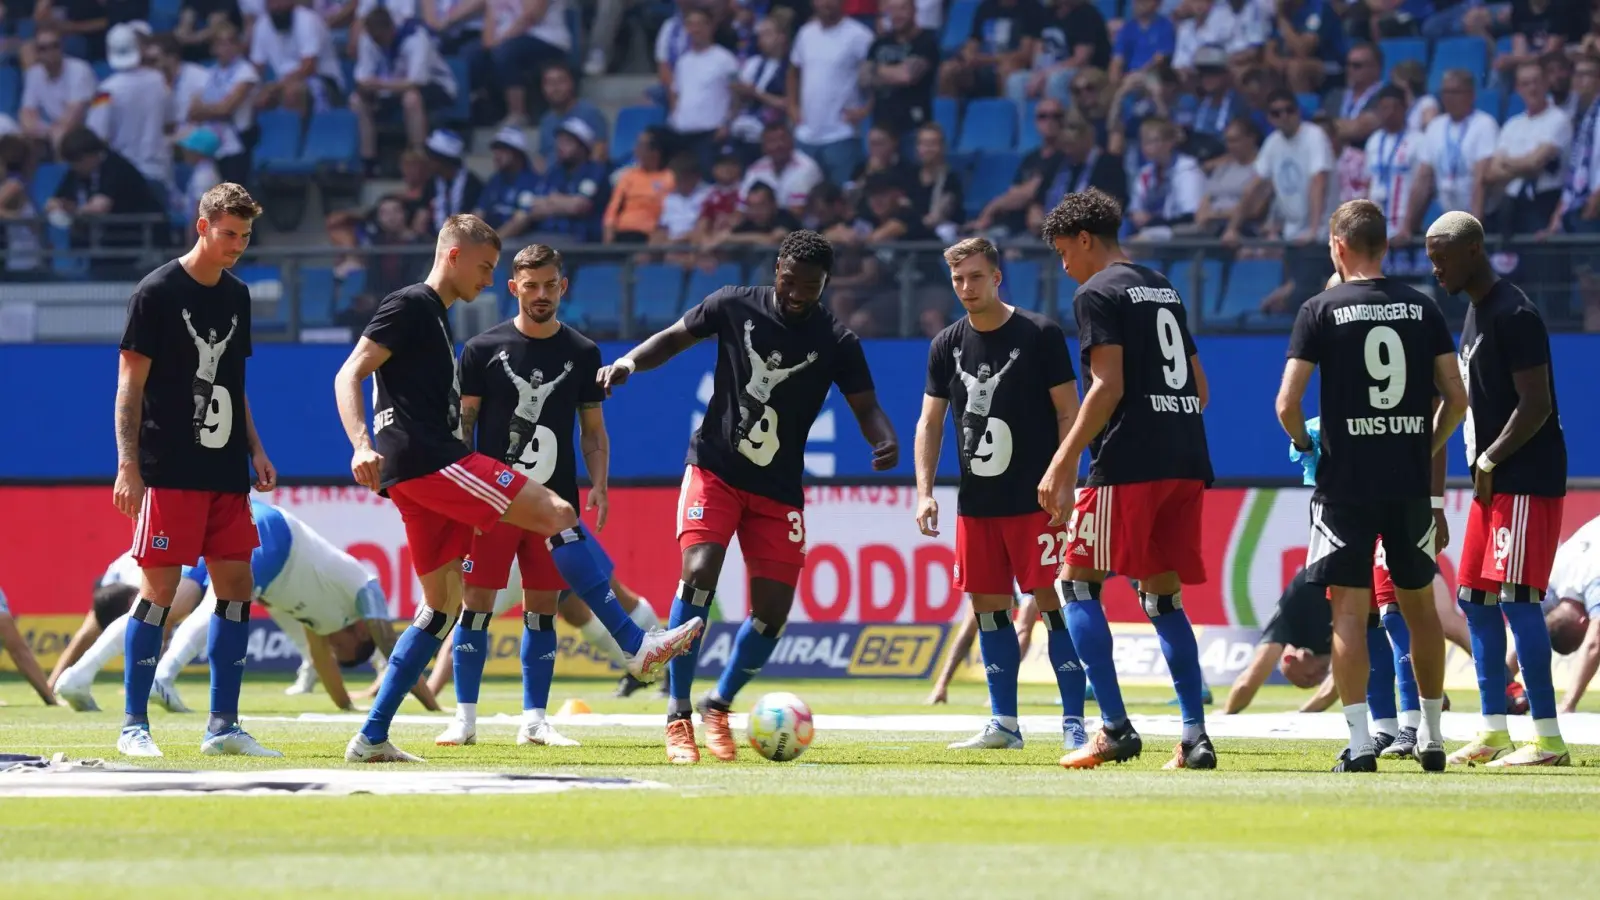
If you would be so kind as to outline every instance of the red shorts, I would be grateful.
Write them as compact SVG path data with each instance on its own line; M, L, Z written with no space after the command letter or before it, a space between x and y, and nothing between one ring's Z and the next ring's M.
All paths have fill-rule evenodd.
M1564 498L1521 495L1494 495L1490 507L1474 499L1469 513L1458 569L1460 584L1472 590L1497 591L1504 583L1526 585L1542 592L1547 588L1550 572L1559 542Z
M1386 563L1383 545L1380 539L1375 546L1372 577L1372 604L1374 610L1381 610L1382 607L1396 602L1395 588Z
M514 556L519 566L523 590L558 591L567 587L553 561L544 536L501 522L487 531L473 536L469 555L462 562L463 580L468 586L498 590L507 587L510 567Z
M748 575L795 586L804 563L805 547L804 515L800 508L735 488L705 469L689 465L683 478L678 507L677 536L681 551L702 543L713 543L726 547L737 534Z
M389 488L389 495L402 517L415 569L419 577L461 560L472 550L474 532L489 532L502 518L527 478L504 464L477 453L472 454L432 474L399 482Z
M1065 527L1051 527L1049 513L1039 512L1003 517L980 517L958 516L956 524L956 559L953 582L957 590L977 594L1012 594L1013 582L1025 593L1052 585L1060 565L1060 555L1066 544L1067 533Z
M1078 490L1068 541L1066 565L1115 573L1138 580L1166 572L1176 572L1182 584L1201 584L1207 580L1201 548L1201 530L1204 484L1198 480L1167 479L1154 481L1085 488Z
M247 561L260 542L247 493L230 493L185 489L151 487L146 489L140 514L135 525L132 555L142 568L192 566L201 558L220 561Z

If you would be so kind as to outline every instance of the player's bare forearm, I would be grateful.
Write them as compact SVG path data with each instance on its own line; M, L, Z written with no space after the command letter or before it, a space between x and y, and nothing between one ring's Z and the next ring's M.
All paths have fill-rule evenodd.
M1074 380L1052 387L1049 392L1056 415L1058 436L1058 445L1066 441L1078 416L1081 404L1077 391L1077 382Z
M345 686L340 668L333 656L328 644L326 638L307 629L306 637L312 665L322 683L327 694L338 710L352 710L352 703Z
M1292 359L1286 365L1275 407L1278 420L1296 447L1309 448L1311 442L1306 427L1302 403L1314 365L1304 360Z
M581 408L579 412L580 446L586 469L592 487L603 491L608 487L609 473L609 438L600 404L591 404Z
M370 449L371 441L366 421L365 399L361 384L378 369L391 355L389 349L363 336L336 375L335 392L340 418L348 438L355 449Z
M1591 619L1589 627L1579 653L1578 663L1573 668L1572 681L1563 702L1561 711L1567 713L1573 712L1584 695L1590 682L1600 667L1600 619Z
M43 702L47 705L55 705L56 699L49 682L11 616L7 615L0 615L0 643L11 656L18 670L29 683Z
M1430 494L1435 497L1440 497L1444 495L1447 472L1447 453L1442 449L1435 453L1432 459L1432 470L1430 476ZM1436 421L1443 401L1436 397L1433 404L1433 416Z
M1551 414L1552 404L1549 365L1542 365L1513 373L1513 381L1518 393L1518 401L1501 433L1486 451L1491 461L1498 463L1510 458L1541 429Z
M914 468L918 497L931 497L942 443L944 417L948 408L948 401L940 398L924 395L922 408L914 437Z
M635 371L645 371L659 367L680 353L697 343L699 339L692 335L681 320L653 335L624 356L632 363Z
M873 449L873 469L879 471L887 470L898 464L899 456L898 441L891 421L877 400L875 390L845 395L846 400L857 420L861 432Z
M1065 440L1058 448L1052 460L1052 468L1065 472L1076 471L1079 460L1093 438L1103 430L1123 397L1121 382L1113 383L1097 379L1085 394L1077 416Z
M1337 690L1330 670L1329 675L1325 678L1315 694L1300 707L1299 712L1314 713L1325 711L1337 697Z
M1240 674L1231 688L1225 703L1224 713L1229 715L1241 712L1247 708L1269 676L1275 660L1282 652L1283 645L1276 643L1264 643L1257 646L1255 655L1248 666Z
M139 452L139 433L142 420L142 404L145 386L151 363L150 358L130 351L122 351L119 358L119 370L115 409L115 429L119 468L137 468Z
M1461 423L1467 411L1468 397L1454 353L1437 355L1434 367L1434 378L1440 401L1434 414L1431 450L1433 455L1438 455L1445 447L1449 438Z
M47 682L53 687L67 668L74 664L98 638L102 630L92 610L85 614L84 620L58 658Z
M474 396L463 395L460 399L460 424L462 437L469 447L475 447L475 427L481 412L481 398Z

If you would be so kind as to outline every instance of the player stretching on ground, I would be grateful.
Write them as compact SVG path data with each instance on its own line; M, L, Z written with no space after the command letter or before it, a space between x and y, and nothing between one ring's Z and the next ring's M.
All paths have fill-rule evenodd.
M121 347L115 421L119 463L113 498L118 509L136 521L132 552L142 568L141 597L134 606L125 639L125 720L118 742L119 752L136 757L162 756L149 731L148 704L167 617L184 567L206 558L219 600L209 626L208 648L211 670L210 719L200 749L208 755L282 756L263 747L238 726L238 699L243 676L253 587L249 559L258 541L249 506L252 467L257 491L272 491L277 478L255 428L245 392L245 360L252 354L249 288L229 271L247 247L261 207L238 184L223 183L206 192L199 203L195 245L187 254L156 269L140 282L132 297ZM230 335L203 355L189 335L199 332Z
M46 705L54 706L57 702L56 696L26 641L16 627L4 592L0 590L0 649L11 654L16 667Z
M570 503L502 463L468 449L459 436L459 389L448 309L458 301L469 302L492 282L502 243L494 230L473 215L456 215L447 220L438 236L433 267L425 282L400 289L384 299L334 382L341 420L354 448L351 471L358 483L391 497L402 517L425 601L412 623L400 636L365 726L348 743L345 759L355 762L420 761L389 742L389 726L398 707L450 631L463 591L461 565L471 548L475 532L490 532L500 521L544 536L556 569L631 655L629 670L642 679L653 679L667 660L687 649L705 624L698 617L671 631L646 634L630 619L609 591L610 563ZM362 383L370 376L375 380L373 435L368 434Z
M976 620L993 719L974 737L948 745L950 749L1019 749L1024 744L1017 720L1018 671L1022 655L1011 617L1013 583L1035 599L1048 631L1048 653L1062 699L1064 748L1073 751L1087 742L1083 721L1085 677L1052 584L1065 538L1039 505L1038 486L1079 411L1076 379L1062 330L1053 320L1002 303L998 294L1001 277L998 248L985 238L972 238L945 250L953 288L967 315L935 336L929 350L926 386L914 444L918 499L916 523L923 535L938 536L939 513L933 490L947 411L960 408L961 441L954 587L967 593Z
M1486 763L1499 766L1568 765L1571 757L1560 733L1551 670L1551 642L1541 605L1557 548L1566 483L1567 457L1551 367L1548 335L1539 311L1519 288L1496 275L1484 251L1482 224L1464 212L1443 214L1428 231L1426 245L1438 282L1450 293L1466 292L1471 301L1462 331L1459 367L1470 402L1465 430L1466 449L1473 476L1474 498L1462 546L1458 603L1467 618L1484 719L1482 734L1449 756L1451 764ZM1513 752L1506 723L1505 627L1508 623L1513 634L1538 740Z
M718 759L734 760L737 747L728 723L728 705L770 657L789 613L804 557L803 452L808 433L833 384L843 393L873 451L873 469L881 471L895 467L899 453L892 425L879 405L859 339L819 303L833 263L833 247L816 232L801 230L786 236L778 251L774 287L727 287L712 294L675 324L652 337L600 372L599 382L608 393L635 372L657 368L702 339L716 336L718 347L715 387L705 418L690 442L676 526L682 554L681 582L668 624L696 621L710 606L728 544L737 532L750 576L750 615L739 630L732 655L716 687L709 693L703 716L707 746ZM690 694L699 647L699 641L670 665L666 756L673 763L697 763ZM747 407L744 395L762 396L752 381L782 367L791 364L782 383L770 391L752 428L740 427ZM815 362L798 369L799 362L815 355Z
M1067 195L1047 217L1042 234L1060 255L1065 273L1081 282L1074 301L1081 342L1081 369L1090 383L1079 414L1038 487L1039 501L1057 523L1071 519L1059 590L1072 640L1084 663L1105 723L1089 744L1063 757L1062 766L1081 769L1133 758L1142 753L1142 740L1128 719L1115 673L1112 638L1099 597L1109 570L1139 581L1141 605L1157 631L1181 708L1184 731L1167 768L1215 768L1216 757L1204 723L1204 680L1193 630L1182 607L1181 586L1205 582L1206 572L1200 550L1203 492L1213 478L1202 414L1209 394L1180 296L1162 274L1129 261L1117 242L1123 214L1115 199L1094 189ZM1073 504L1079 459L1086 448L1092 454L1089 479Z
M1307 567L1309 583L1329 587L1333 613L1333 674L1351 737L1333 771L1374 772L1377 768L1365 697L1371 662L1366 647L1372 599L1374 546L1381 536L1396 596L1412 634L1412 653L1423 715L1415 754L1428 772L1444 769L1440 727L1445 646L1431 592L1443 498L1433 493L1434 460L1465 410L1465 394L1453 360L1453 340L1434 300L1380 274L1388 246L1385 217L1373 202L1359 199L1340 206L1330 219L1330 254L1343 283L1310 299L1298 312L1277 404L1278 417L1297 451L1313 452L1301 406L1312 373L1320 366L1320 460L1316 466ZM1434 386L1444 402L1433 404Z
M602 363L598 346L556 317L568 284L560 253L537 243L516 253L507 290L518 300L517 316L467 341L460 362L463 433L481 454L510 465L575 509L579 503L572 433L579 426L585 466L591 481L587 507L596 510L595 531L602 531L606 522L609 449L601 403L605 396L594 379ZM453 746L476 743L476 706L489 647L488 624L514 558L521 573L524 629L522 639L523 719L516 743L574 747L578 743L559 734L545 718L556 656L555 613L563 580L540 536L503 521L472 538L470 552L462 565L465 588L464 611L451 643L457 702L455 719L436 739L436 744Z

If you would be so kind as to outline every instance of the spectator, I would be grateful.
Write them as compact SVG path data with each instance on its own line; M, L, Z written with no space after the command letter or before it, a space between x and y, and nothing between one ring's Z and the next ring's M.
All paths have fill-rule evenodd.
M939 66L938 89L943 96L996 96L1014 73L1024 72L1031 68L1046 18L1045 13L1037 0L982 0L974 15L971 33L957 57L947 59Z
M349 30L347 38L347 55L359 59L361 39L366 33L368 16L381 9L389 15L392 28L400 28L416 20L425 31L429 31L430 37L435 37L419 16L418 0L357 0L353 15L348 23Z
M1225 154L1217 158L1207 178L1200 206L1196 213L1193 227L1175 229L1180 233L1218 234L1225 228L1255 177L1255 164L1261 140L1261 132L1249 117L1232 120L1224 131Z
M1126 205L1128 198L1127 177L1122 163L1114 156L1101 150L1095 143L1092 127L1077 115L1067 117L1054 140L1058 161L1049 178L1042 179L1028 209L1027 224L1029 230L1037 233L1047 211L1053 208L1068 192L1077 193L1095 187Z
M673 190L673 175L665 167L665 130L653 125L641 133L636 141L634 152L635 163L623 169L617 176L603 219L603 242L607 244L646 244L660 219L666 195Z
M1278 0L1273 39L1267 45L1267 63L1283 74L1294 93L1311 93L1319 90L1328 76L1342 73L1347 40L1339 18L1326 0Z
M226 26L236 33L245 26L245 20L238 0L192 0L183 4L172 36L179 46L180 54L184 60L197 63L209 62L211 44Z
M161 73L170 94L164 124L165 133L172 135L188 122L188 111L191 104L204 90L210 75L203 66L183 60L181 47L173 34L156 34L144 40L142 51L145 66Z
M668 125L675 133L678 147L693 153L697 165L708 168L717 151L731 137L729 128L735 111L731 85L739 76L740 64L731 51L713 42L713 28L710 14L702 9L690 9L683 18L690 45L677 59L669 101Z
M876 124L888 126L898 134L909 134L932 119L932 104L940 52L938 35L917 25L912 0L887 0L882 4L887 26L870 47L867 60L862 66L861 85L870 90L867 109Z
M86 118L86 125L104 140L112 151L134 164L149 180L165 187L171 184L171 152L166 133L171 93L160 71L145 66L140 43L142 36L148 35L148 27L142 23L124 23L113 27L106 38L108 62L114 72L104 80Z
M474 213L497 231L502 239L509 239L526 232L532 223L531 213L535 206L540 186L539 178L532 165L526 139L521 128L502 127L495 135L490 144L495 171L485 184Z
M1238 89L1237 94L1244 106L1240 114L1247 114L1264 134L1270 134L1274 129L1269 116L1270 101L1274 92L1285 86L1283 80L1277 76L1276 71L1263 67L1252 67L1239 74L1233 75L1237 79Z
M1186 151L1203 161L1218 159L1224 154L1224 132L1236 116L1248 118L1255 122L1257 132L1264 130L1261 123L1245 101L1232 87L1232 75L1224 52L1215 47L1204 47L1195 54L1195 67L1198 83L1198 98Z
M1576 120L1579 110L1577 110L1577 97L1573 90L1574 67L1571 59L1562 51L1545 55L1541 61L1553 104L1562 110L1572 120Z
M1272 94L1268 109L1272 123L1278 130L1267 138L1255 163L1256 176L1231 218L1223 236L1224 243L1236 244L1251 213L1261 207L1270 194L1274 202L1263 236L1279 236L1293 245L1285 256L1287 282L1268 296L1262 305L1263 311L1286 312L1322 289L1332 269L1325 244L1328 214L1334 205L1334 154L1327 134L1315 124L1303 122L1298 102L1292 93L1281 88Z
M93 68L84 60L65 55L62 33L52 28L43 28L36 34L34 45L38 61L27 68L20 102L19 123L23 134L42 143L53 153L65 133L82 125L90 103L97 91L97 81Z
M1029 230L1029 207L1052 180L1061 162L1060 138L1066 113L1062 103L1046 96L1035 108L1035 125L1041 139L1040 146L1024 155L1009 189L987 202L977 217L968 226L968 230L991 233L999 239Z
M218 172L225 182L244 183L251 171L251 152L255 131L255 101L260 79L255 67L242 56L242 46L237 32L231 26L217 29L212 45L215 62L209 71L207 81L199 96L191 99L187 111L188 122L209 127L220 139L217 157Z
M840 185L847 181L859 162L862 151L855 127L865 118L868 108L859 104L859 73L873 42L873 33L858 21L841 17L841 0L813 0L815 17L800 28L791 54L787 85L791 117L796 123L795 135L804 151L816 161L830 180Z
M584 120L575 117L568 120L557 133L555 158L547 167L540 184L541 196L536 200L532 215L539 220L534 241L550 244L592 243L601 239L601 211L607 209L607 167L594 159L593 151L599 140Z
M21 134L21 126L8 114L4 113L0 113L0 137Z
M252 31L249 58L258 70L271 72L274 80L261 86L256 99L257 109L285 108L302 114L334 108L337 98L344 96L343 74L327 27L316 13L289 0L266 0L266 16Z
M63 135L60 152L68 168L54 196L46 203L46 214L55 222L71 225L71 245L75 248L136 248L167 243L166 214L164 205L144 176L127 159L108 148L104 141L90 129L81 127ZM108 259L98 257L90 261L91 274L103 278L118 278L137 270L137 261L128 257ZM95 224L94 217L107 215L149 217L148 223Z
M318 15L330 32L337 30L347 31L353 25L356 18L359 0L308 0L305 5Z
M19 133L0 134L0 255L6 263L0 271L0 280L29 278L40 268L43 248L39 226L35 219L41 214L34 205L29 187L35 169L36 147L33 141Z
M739 78L729 87L741 104L731 126L732 137L743 161L750 162L761 156L762 135L769 126L788 126L787 73L789 62L789 40L787 31L779 23L780 16L775 13L757 24L756 31L760 55L752 56L743 63Z
M1510 27L1511 2L1497 2L1487 3L1482 0L1435 0L1433 12L1424 19L1421 30L1424 37L1434 40L1456 36L1469 35L1481 37L1487 42L1493 43L1494 35Z
M745 208L730 226L712 232L704 244L706 250L736 245L764 248L775 246L791 231L801 229L801 222L791 212L780 205L774 189L763 181L752 186L745 197Z
M429 137L425 145L431 178L425 200L426 205L413 217L412 230L422 234L436 233L451 216L472 211L479 206L483 187L482 181L464 165L463 156L465 147L462 138L453 132L436 129Z
M1007 95L1020 104L1044 96L1051 96L1063 101L1069 94L1069 86L1076 71L1089 66L1102 70L1111 65L1113 56L1106 22L1099 10L1090 0L1055 0L1051 10L1042 16L1040 39L1029 71L1010 73L1005 82Z
M822 182L812 189L807 200L805 222L835 245L834 266L829 278L827 301L836 318L848 324L851 316L860 305L870 301L882 284L877 256L864 250L855 236L853 218L849 204L842 189L837 184Z
M629 3L625 0L597 0L593 23L588 37L589 47L584 63L584 73L593 76L605 75L608 69L610 51L616 46L616 36Z
M1412 270L1411 250L1405 247L1420 227L1420 221L1412 218L1409 197L1415 186L1417 167L1425 156L1423 133L1408 130L1408 105L1404 89L1390 83L1379 91L1376 106L1380 126L1369 138L1364 151L1369 187L1367 197L1383 210L1388 226L1388 235L1393 246L1388 259L1395 267L1387 269L1397 274L1407 274Z
M500 86L507 114L502 126L525 127L531 124L527 102L527 85L535 73L540 73L546 65L567 59L573 40L565 19L567 0L489 0L482 40L491 68L488 80Z
M796 149L793 135L786 126L779 124L768 125L762 135L763 156L750 166L745 175L742 190L746 195L755 184L764 183L773 188L781 204L798 216L803 215L814 187L826 179L818 163L805 153Z
M1125 81L1118 89L1111 106L1117 118L1108 130L1107 151L1123 159L1129 173L1135 173L1144 160L1139 154L1141 125L1146 119L1155 118L1181 123L1192 123L1194 118L1194 97L1183 93L1177 72L1168 66L1160 66L1141 76Z
M707 195L702 205L700 218L696 228L695 241L704 246L711 236L731 228L737 223L741 204L741 182L743 175L743 166L737 155L725 154L716 159L712 167L713 183L709 185Z
M902 142L898 134L886 127L875 124L869 131L867 142L867 157L853 173L846 186L848 191L858 192L860 200L866 199L863 191L868 178L879 175L899 180L904 187L915 177L910 168L901 158L900 149Z
M864 336L892 334L898 331L901 296L898 252L882 249L883 244L932 241L937 238L908 207L902 180L879 172L869 178L865 186L865 205L852 224L836 227L829 239L857 249L865 256L876 256L878 276L869 286L877 288L865 298L857 296L853 310L835 304L835 314L842 316L851 329ZM917 309L925 334L934 335L947 323L943 307L948 306L948 281L941 279L932 292L934 303L927 309Z
M1505 78L1510 81L1523 63L1536 62L1549 55L1563 52L1567 43L1581 42L1588 23L1581 4L1570 0L1512 0L1510 18L1510 51L1496 56L1493 67Z
M1232 8L1223 0L1182 0L1171 14L1176 26L1176 35L1173 68L1186 76L1193 71L1195 55L1201 47L1213 47L1227 51L1237 24Z
M1583 36L1578 52L1582 55L1594 56L1600 55L1600 5L1595 5L1589 19L1588 32Z
M946 143L942 128L936 123L928 123L916 132L916 150L919 167L910 185L908 201L912 213L926 229L948 244L955 243L964 213L964 193L961 178L949 165Z
M1442 210L1466 210L1482 220L1498 208L1498 197L1484 195L1481 171L1498 146L1500 127L1493 116L1475 108L1475 77L1468 70L1454 69L1445 72L1441 80L1440 95L1443 111L1430 122L1424 133L1423 149L1416 171L1416 179L1412 192L1412 221L1421 222L1429 200L1436 197Z
M420 231L408 226L405 216L405 205L398 197L384 197L378 204L358 234L358 246L370 251L374 248L393 248L380 253L369 252L359 257L366 271L365 290L376 297L383 297L415 281L419 266L426 266L422 244L431 243L432 230ZM416 248L409 251L404 249L408 244Z
M669 168L673 176L673 188L664 199L660 218L652 234L650 242L654 246L676 245L690 242L695 235L707 200L712 188L701 179L698 159L693 153L680 152L672 159ZM671 254L666 261L686 265L693 264L693 255Z
M1131 15L1118 30L1112 58L1107 72L1114 83L1120 83L1129 75L1143 72L1155 65L1172 61L1176 45L1176 30L1170 18L1160 14L1160 0L1131 0ZM1070 29L1067 33L1080 34Z
M699 0L675 0L676 12L658 28L655 42L654 53L658 83L654 88L663 102L670 93L677 59L688 48L689 40L685 24L685 15L689 10L697 7Z
M176 142L175 147L182 156L182 162L190 171L183 191L176 195L178 199L172 211L174 221L187 223L199 207L201 196L222 181L214 160L221 143L218 137L207 128L195 128Z
M1406 120L1406 130L1420 133L1425 132L1428 124L1439 112L1439 101L1427 92L1427 77L1421 61L1409 59L1396 63L1391 72L1391 83L1403 90L1407 107Z
M421 19L410 19L397 28L389 10L379 6L365 15L363 32L358 36L358 59L354 69L355 90L349 97L350 108L357 116L361 157L369 174L375 173L378 153L378 120L392 118L397 107L403 120L408 147L423 144L427 140L429 114L453 104L458 88L453 71L440 55L433 37Z
M459 52L466 53L470 61L475 53L482 54L484 24L485 0L418 0L418 15L438 38L441 52L448 56L452 56Z
M1110 119L1113 108L1113 93L1106 73L1098 68L1090 67L1079 70L1074 76L1071 87L1072 101L1070 105L1077 114L1090 123L1094 130L1096 143L1103 148L1107 146L1110 134Z
M539 122L539 157L546 162L556 156L556 135L566 121L577 117L586 124L594 136L591 147L594 159L605 159L609 143L609 126L605 115L593 104L578 97L574 72L566 62L554 62L546 66L541 77L541 90L547 107Z
M430 160L425 150L418 148L408 148L400 154L399 165L402 187L391 195L399 197L406 206L407 222L416 221L416 212L427 209L432 183L432 169Z
M1225 4L1234 21L1224 49L1238 65L1258 64L1262 57L1262 51L1270 36L1272 23L1269 6L1261 0L1225 0Z
M61 37L81 38L86 48L84 54L85 59L96 61L105 59L105 38L112 23L109 17L107 4L67 0L67 2L56 3L49 0L38 0L34 12L35 25L40 29L51 29Z
M1179 152L1181 133L1177 126L1167 119L1147 118L1140 127L1141 151L1145 161L1134 180L1126 217L1132 228L1132 239L1136 241L1170 241L1174 227L1193 223L1200 206L1205 188L1205 174L1194 157Z
M1515 73L1517 92L1526 105L1526 110L1510 118L1500 131L1495 152L1480 171L1484 195L1503 191L1505 198L1500 207L1499 223L1503 234L1529 234L1547 227L1559 203L1563 186L1561 177L1563 157L1573 138L1572 125L1566 114L1549 102L1548 90L1541 65L1535 61L1520 65Z
M1349 49L1345 62L1346 88L1330 91L1324 98L1323 111L1331 120L1330 130L1327 135L1332 140L1361 148L1377 127L1376 96L1382 85L1383 58L1380 50L1371 43L1359 43Z
M1600 57L1585 54L1575 64L1574 91L1579 112L1572 142L1563 173L1563 188L1560 202L1546 229L1546 233L1588 234L1600 233L1600 191L1595 190L1597 177L1600 173Z

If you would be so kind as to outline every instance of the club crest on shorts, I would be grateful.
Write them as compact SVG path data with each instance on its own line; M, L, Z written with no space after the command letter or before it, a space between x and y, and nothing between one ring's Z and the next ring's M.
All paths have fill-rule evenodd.
M704 511L702 507L697 506L688 508L686 512L686 520L703 520Z
M508 470L500 473L496 480L500 487L510 487L514 477L512 472Z
M152 538L151 544L153 549L158 550L169 550L169 538L163 534Z
M473 570L473 561L470 559L464 559L462 563L462 571L465 573L471 573Z

